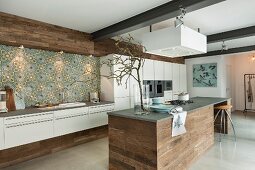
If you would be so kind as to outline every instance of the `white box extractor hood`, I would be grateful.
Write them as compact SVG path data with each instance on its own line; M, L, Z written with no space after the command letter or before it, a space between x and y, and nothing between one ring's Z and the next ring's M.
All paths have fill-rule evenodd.
M147 49L144 52L152 54L165 56L170 57L175 57L192 55L206 53L207 51L207 37L204 35L198 32L183 25L177 28L173 27L172 27L159 30L151 32L144 34L142 41L142 45Z

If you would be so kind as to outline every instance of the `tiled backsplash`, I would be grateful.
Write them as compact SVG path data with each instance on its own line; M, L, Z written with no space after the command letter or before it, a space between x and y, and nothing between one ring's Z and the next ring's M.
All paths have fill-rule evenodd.
M100 69L99 58L91 56L78 55L76 54L60 53L42 50L30 49L26 48L22 49L10 46L0 45L0 88L3 89L7 85L13 88L19 95L23 95L27 106L35 105L37 103L59 103L62 99L60 94L65 91L66 100L71 102L76 101L85 101L89 99L89 92L99 91L100 87L100 79L99 75ZM75 82L77 81L84 81L82 82Z

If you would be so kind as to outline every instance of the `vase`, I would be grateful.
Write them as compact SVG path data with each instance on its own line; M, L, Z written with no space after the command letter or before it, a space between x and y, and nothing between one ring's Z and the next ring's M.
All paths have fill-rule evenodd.
M134 85L134 113L140 115L144 114L148 114L150 102L149 93L149 85L142 85L140 86L137 84L138 85Z

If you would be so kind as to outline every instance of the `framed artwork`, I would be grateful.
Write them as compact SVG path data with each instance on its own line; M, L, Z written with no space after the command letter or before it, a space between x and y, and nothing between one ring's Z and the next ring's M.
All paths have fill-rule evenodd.
M217 87L217 63L209 63L205 64L194 64L193 67L193 87Z

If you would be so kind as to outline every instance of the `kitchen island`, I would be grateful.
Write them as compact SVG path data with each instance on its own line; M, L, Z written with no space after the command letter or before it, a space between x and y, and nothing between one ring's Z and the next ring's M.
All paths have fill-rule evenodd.
M230 99L224 98L195 97L191 99L194 103L187 104L181 107L188 112L185 125L187 132L184 134L176 137L172 137L172 115L165 113L151 113L148 115L135 115L133 110L126 110L108 113L109 129L109 169L183 169L187 169L191 163L213 145L214 141L214 106L230 103Z

